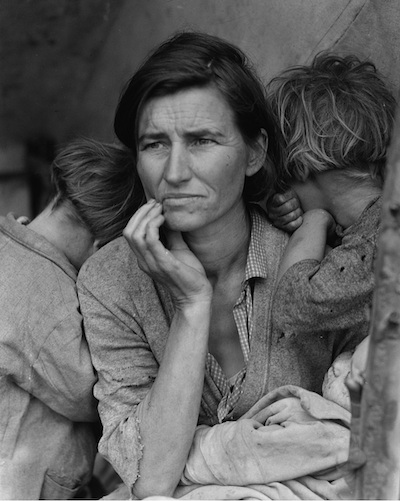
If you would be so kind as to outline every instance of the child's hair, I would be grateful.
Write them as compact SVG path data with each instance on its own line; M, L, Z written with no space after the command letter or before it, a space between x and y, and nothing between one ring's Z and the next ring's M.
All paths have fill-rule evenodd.
M84 138L73 141L61 150L54 160L51 166L51 177L54 193L52 205L53 210L62 205L68 208L69 216L88 229L101 246L121 235L123 230L130 218L143 202L142 196L138 197L136 191L136 170L133 165L132 153L127 148L118 146L114 144L103 144L93 139Z
M369 61L363 61L352 55L342 57L329 53L319 53L310 66L296 66L288 69L272 80L268 87L270 100L282 132L284 143L284 155L280 177L282 182L281 189L287 183L294 180L303 181L315 173L335 169L343 169L347 176L359 179L371 179L382 185L387 150L393 125L396 103L394 97L373 63Z

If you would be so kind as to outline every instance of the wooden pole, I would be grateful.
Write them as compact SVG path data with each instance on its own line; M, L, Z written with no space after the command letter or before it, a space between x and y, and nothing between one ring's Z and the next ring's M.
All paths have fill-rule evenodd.
M376 285L373 304L370 333L371 340L366 371L366 383L362 393L359 435L360 445L366 459L365 464L356 471L355 484L355 499L399 499L400 485L400 303L400 110L398 106L392 140L388 154L386 179L383 194L383 204L376 267Z

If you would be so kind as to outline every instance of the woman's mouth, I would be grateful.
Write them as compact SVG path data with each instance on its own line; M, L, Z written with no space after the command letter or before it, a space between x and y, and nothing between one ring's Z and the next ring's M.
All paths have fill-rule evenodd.
M185 194L181 194L179 195L168 195L163 197L162 201L163 207L179 207L187 205L194 202L200 198L198 195Z

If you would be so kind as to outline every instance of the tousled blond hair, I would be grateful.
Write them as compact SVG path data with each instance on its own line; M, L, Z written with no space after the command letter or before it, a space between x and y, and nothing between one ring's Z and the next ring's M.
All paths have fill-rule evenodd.
M272 80L268 87L270 101L280 126L284 143L284 152L279 175L280 184L284 186L292 180L303 181L316 173L334 169L342 169L345 174L356 180L367 179L376 181L381 185L383 181L387 149L392 131L396 104L392 93L372 62L363 61L352 55L342 57L329 53L318 54L310 66L297 66L288 69Z

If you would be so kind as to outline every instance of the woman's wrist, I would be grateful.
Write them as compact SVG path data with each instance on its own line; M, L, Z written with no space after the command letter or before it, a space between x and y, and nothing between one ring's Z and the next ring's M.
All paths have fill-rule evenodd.
M175 301L176 312L185 317L191 321L194 321L194 319L204 319L205 316L211 316L211 312L212 294L210 295L204 294L206 295L200 295L198 296Z

